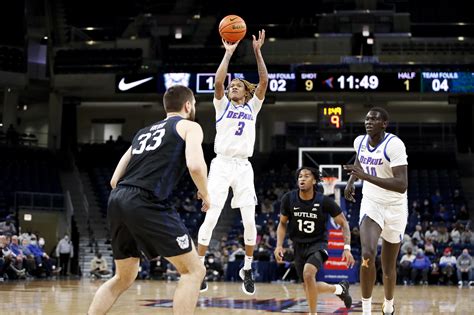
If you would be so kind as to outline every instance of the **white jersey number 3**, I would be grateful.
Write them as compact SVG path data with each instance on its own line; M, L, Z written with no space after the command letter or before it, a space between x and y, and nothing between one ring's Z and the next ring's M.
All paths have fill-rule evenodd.
M165 129L158 129L152 133L148 133L140 135L138 138L139 144L140 144L139 148L135 148L132 150L132 154L141 154L145 151L152 151L157 149L160 145L162 141L162 139L165 134ZM151 140L149 144L148 141L150 138L151 138Z
M313 221L303 221L302 219L298 219L297 221L299 230L306 233L313 233L315 229L315 222Z

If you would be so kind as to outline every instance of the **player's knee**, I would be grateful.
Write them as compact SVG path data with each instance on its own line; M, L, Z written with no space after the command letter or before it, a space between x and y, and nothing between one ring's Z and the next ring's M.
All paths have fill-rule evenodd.
M131 286L135 280L137 276L137 273L135 273L131 272L131 273L122 274L120 275L116 274L115 277L115 278L117 282L121 288L125 289Z
M316 273L312 270L304 270L303 273L303 278L305 283L307 284L312 281L315 281Z
M363 258L370 258L373 263L374 261L377 253L377 249L371 248L363 248L362 250L362 254Z

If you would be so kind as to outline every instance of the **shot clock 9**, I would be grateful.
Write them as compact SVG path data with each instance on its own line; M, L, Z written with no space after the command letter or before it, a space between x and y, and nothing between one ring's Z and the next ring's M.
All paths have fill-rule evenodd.
M320 129L326 130L330 129L335 130L340 130L344 127L344 123L345 111L344 104L337 104L320 103L318 106L318 120Z

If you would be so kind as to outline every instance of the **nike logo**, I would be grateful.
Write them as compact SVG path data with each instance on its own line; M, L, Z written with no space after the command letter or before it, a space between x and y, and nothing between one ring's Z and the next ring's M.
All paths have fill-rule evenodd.
M301 208L299 207L294 207L294 210L299 210Z
M122 78L118 86L119 90L124 91L130 90L131 89L137 86L149 81L153 79L153 77L150 77L136 81L127 83L125 82L125 78Z
M230 18L231 23L233 21L238 17L234 17Z

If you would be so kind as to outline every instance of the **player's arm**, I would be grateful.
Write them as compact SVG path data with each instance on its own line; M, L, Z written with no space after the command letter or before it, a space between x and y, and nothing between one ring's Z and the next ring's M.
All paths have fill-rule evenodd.
M186 144L185 151L186 164L192 179L198 189L198 198L202 199L203 203L202 211L207 211L210 205L209 195L207 188L207 166L204 159L204 156L201 144L203 140L203 132L201 126L197 123L185 120L183 120L178 123L178 128L182 126L184 127L184 136L183 138Z
M340 226L342 227L343 238L344 240L344 244L349 246L345 246L345 248L349 248L350 250L351 238L350 228L346 218L343 212L340 213L340 214L333 218L335 223Z
M354 202L356 201L354 197L355 193L355 187L354 183L357 179L357 177L353 175L351 175L348 180L346 186L344 190L344 197L348 200L352 202ZM361 168L360 162L359 161L357 156L357 154L354 162L354 166L355 165Z
M360 165L345 165L344 169L348 171L351 176L354 176L362 180L367 181L382 188L400 193L404 193L407 189L408 186L407 165L403 165L392 167L393 178L382 178L370 175L364 172L364 171Z
M274 251L275 258L278 263L282 262L284 253L283 245L286 234L288 221L288 217L284 215L280 215L280 218L279 223L277 229L277 242L276 247Z
M263 46L265 38L265 31L263 28L259 33L258 39L256 39L255 35L252 35L253 39L253 47L256 59L258 71L259 78L259 82L257 87L255 93L259 100L264 100L268 84L268 73L261 51L261 47Z
M228 70L228 66L231 58L236 48L240 41L233 43L229 43L223 40L222 42L226 51L222 60L216 72L215 81L215 88L214 97L219 100L224 96L225 88L224 84L227 76Z
M122 157L117 165L110 182L112 189L115 189L117 185L119 180L124 176L126 169L130 161L131 157L131 153L132 147L130 147L125 153Z

